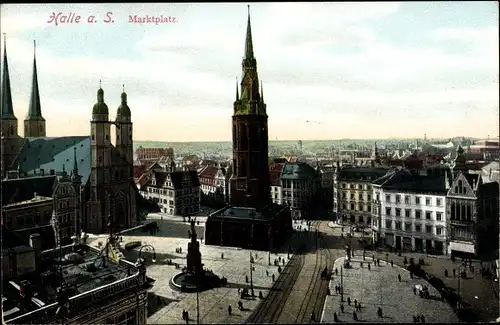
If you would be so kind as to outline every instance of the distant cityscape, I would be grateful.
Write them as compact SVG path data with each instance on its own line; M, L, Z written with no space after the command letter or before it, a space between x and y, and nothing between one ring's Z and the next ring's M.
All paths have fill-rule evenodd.
M107 98L101 83L96 90L96 99L90 110L89 135L46 137L48 125L43 114L35 50L33 56L31 97L27 116L20 125L12 98L11 82L18 78L9 74L7 42L3 50L1 116L2 324L71 324L258 323L407 322L419 323L492 322L498 319L500 195L500 139L494 136L483 139L458 136L445 139L411 139L269 140L268 109L258 72L250 13L248 8L241 78L236 86L231 117L232 142L170 142L134 140L134 117L142 112L129 107L128 96L124 88L119 98ZM109 99L117 105L115 119L110 118Z

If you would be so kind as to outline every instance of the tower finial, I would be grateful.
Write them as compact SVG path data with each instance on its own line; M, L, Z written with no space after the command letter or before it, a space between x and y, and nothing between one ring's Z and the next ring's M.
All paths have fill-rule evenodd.
M76 177L77 173L78 175L77 159L76 150L77 152L76 146L74 146L74 158L73 156L74 160L73 173Z
M250 5L248 5L248 14L247 31L245 43L245 59L253 59L254 54L253 51L253 46L251 30L250 15Z
M261 82L261 101L264 102L264 96L263 87L262 80Z
M124 85L123 83L122 87L123 93L125 92Z
M99 88L102 89L101 82L102 84L102 80L100 78L99 83Z
M6 33L3 33L4 39L4 49L6 45Z
M33 40L34 44L34 56L36 60L36 40Z

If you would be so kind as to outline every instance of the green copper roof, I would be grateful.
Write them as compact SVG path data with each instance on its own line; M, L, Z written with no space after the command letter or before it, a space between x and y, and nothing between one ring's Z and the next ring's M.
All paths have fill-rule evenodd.
M93 107L92 115L93 114L103 114L108 115L109 113L108 106L105 104L104 99L104 92L101 87L99 89L97 92L97 102Z
M235 108L234 111L234 116L245 115L254 115L267 116L266 109L266 104L260 101L250 101L246 99L242 99L237 101L234 103ZM251 105L255 105L255 112L253 113L252 114Z
M17 120L16 116L14 115L13 108L11 92L9 72L8 67L8 63L6 49L6 43L4 38L4 46L3 69L2 87L1 100L1 119Z
M18 156L11 166L19 166L22 173L26 173L26 176L35 176L35 171L38 175L40 169L44 169L45 175L49 175L51 168L56 172L60 172L64 169L69 172L72 166L78 169L78 173L82 178L82 183L85 184L89 178L91 170L91 140L89 136L71 136L67 137L48 138L46 137L36 138L30 138L22 148Z
M131 116L131 112L129 106L128 108L127 99L127 95L124 91L121 95L121 104L118 109L116 114L125 117L129 117Z
M37 75L36 56L34 56L33 67L32 86L30 103L28 113L26 120L46 121L42 116L39 91Z

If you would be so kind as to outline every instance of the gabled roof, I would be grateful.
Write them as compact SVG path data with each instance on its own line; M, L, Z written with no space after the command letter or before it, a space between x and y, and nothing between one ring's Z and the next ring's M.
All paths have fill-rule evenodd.
M315 169L311 166L307 164L302 162L296 163L285 163L283 167L281 175L281 179L305 179L317 177L318 175Z
M172 181L172 186L176 189L183 189L183 180L188 172L190 181L189 187L199 187L200 183L197 172L192 170L187 171L177 171L173 172L157 171L153 171L153 175L156 181L157 186L151 185L150 179L146 184L147 186L160 187L164 184L169 174Z
M66 137L60 137L52 138L46 137L29 139L24 145L12 166L15 167L19 164L21 176L34 176L40 174L40 169L44 170L46 176L53 170L57 173L63 171L63 166L68 173L71 170L74 162L74 148L76 148L77 164L79 174L82 176L82 184L84 185L89 178L91 170L91 141L89 136L70 136Z
M54 185L56 180L56 175L50 175L48 176L43 176L9 179L5 179L1 181L2 193L1 192L2 202L2 206L9 204L21 202L33 199L35 193L39 196L48 197L52 197Z
M385 190L400 191L407 191L419 193L424 192L440 193L444 194L447 192L449 185L449 179L446 174L448 172L444 170L440 173L436 171L434 172L426 172L425 174L421 174L420 172L403 168L399 168L379 178L373 182L374 185L378 185Z
M203 178L207 178L212 179L216 177L218 170L218 168L214 166L208 165L199 173L199 179L200 177L202 180L201 182L203 183Z
M371 180L375 180L385 175L391 169L383 167L349 167L345 168L341 168L339 172L338 178L343 179L352 179L360 181L363 180L369 181Z
M270 169L269 173L271 186L279 186L281 185L280 181L281 179L281 175L283 168L285 164L283 163L275 163L270 166Z

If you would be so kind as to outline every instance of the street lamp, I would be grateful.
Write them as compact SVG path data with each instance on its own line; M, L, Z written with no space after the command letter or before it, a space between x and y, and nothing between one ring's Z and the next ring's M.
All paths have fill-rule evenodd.
M152 262L155 263L156 261L156 255L154 247L150 245L142 245L139 251L139 258L143 258L142 257L143 248L146 251L152 251L153 253Z

